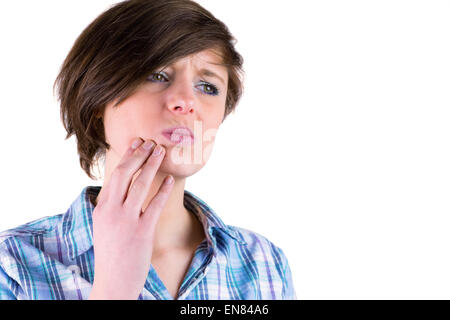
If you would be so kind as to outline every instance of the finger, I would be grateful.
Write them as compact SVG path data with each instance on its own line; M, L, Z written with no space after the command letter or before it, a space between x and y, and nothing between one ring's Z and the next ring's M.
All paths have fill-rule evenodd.
M145 225L147 230L151 232L153 231L157 221L167 202L170 194L173 188L174 182L173 177L170 175L165 178L165 179L159 188L158 191L151 201L147 207L142 213L140 217Z
M135 180L131 186L129 190L123 205L124 207L128 208L137 214L140 214L143 204L146 199L152 183L157 172L164 157L165 153L165 148L161 145L157 145L154 150L144 165L140 174Z
M133 176L145 163L155 144L152 140L148 140L145 144L141 139L141 145L130 146L121 159L119 163L112 172L108 188L112 196L109 200L123 205L127 195ZM149 146L150 144L150 149L145 149Z

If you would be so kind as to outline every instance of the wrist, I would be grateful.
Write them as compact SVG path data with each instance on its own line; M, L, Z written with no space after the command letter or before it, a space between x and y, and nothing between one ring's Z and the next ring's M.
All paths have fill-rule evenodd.
M109 286L100 285L94 281L88 300L137 300L139 293L138 291L137 295L134 293L127 293L123 290L110 288Z

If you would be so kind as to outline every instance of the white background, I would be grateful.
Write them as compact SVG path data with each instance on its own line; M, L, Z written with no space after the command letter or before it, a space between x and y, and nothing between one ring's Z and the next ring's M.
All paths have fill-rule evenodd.
M198 2L226 24L238 40L237 49L245 59L245 92L235 114L229 116L219 132L213 153L207 165L187 181L186 188L207 202L227 224L243 227L262 234L282 249L289 259L298 299L450 299L450 196L450 44L450 1L274 1L203 0ZM1 143L1 198L0 229L4 230L41 217L63 213L86 185L101 185L101 181L90 180L80 168L74 137L66 140L52 86L60 66L76 38L89 23L116 1L41 1L0 1Z

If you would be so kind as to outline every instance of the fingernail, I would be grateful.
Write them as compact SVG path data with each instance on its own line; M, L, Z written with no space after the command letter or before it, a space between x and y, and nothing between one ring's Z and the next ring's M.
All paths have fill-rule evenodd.
M132 149L136 149L142 144L142 140L139 138L135 139L132 143Z
M154 144L152 140L148 140L150 141L146 141L143 146L144 149L146 150L150 150L153 146Z
M157 156L161 155L161 154L163 151L163 147L160 145L158 145L153 152L153 155Z
M173 182L173 178L170 174L166 179L165 183L168 185L169 185Z

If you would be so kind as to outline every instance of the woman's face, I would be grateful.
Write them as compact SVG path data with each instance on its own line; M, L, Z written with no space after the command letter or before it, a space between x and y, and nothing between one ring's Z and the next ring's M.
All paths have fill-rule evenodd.
M106 161L107 169L113 169L119 162L135 137L140 137L144 140L151 139L166 148L166 155L159 169L165 175L170 174L177 178L184 178L193 174L202 168L210 156L217 131L223 119L228 83L228 73L226 67L217 65L222 59L209 49L178 60L171 65L150 75L145 83L139 86L134 94L113 109L113 102L107 105L103 116L106 141L111 147L106 154ZM195 134L192 144L184 142L177 144L163 135L162 131L175 126L186 126Z

